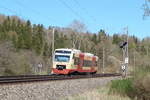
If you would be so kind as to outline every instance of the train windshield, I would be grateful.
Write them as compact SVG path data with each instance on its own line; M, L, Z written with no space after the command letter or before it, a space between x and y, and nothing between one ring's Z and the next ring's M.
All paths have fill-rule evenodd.
M58 51L55 51L55 53L60 53L67 54L71 54L71 51L60 50L56 50Z
M60 62L69 62L70 58L70 56L64 55L55 55L55 61Z

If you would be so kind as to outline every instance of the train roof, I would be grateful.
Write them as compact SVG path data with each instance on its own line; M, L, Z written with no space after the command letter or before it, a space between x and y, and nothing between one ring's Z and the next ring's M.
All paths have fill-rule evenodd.
M76 49L71 49L65 48L61 48L59 49L55 49L55 51L58 50L70 51L77 52L81 53L81 51Z
M72 51L74 53L82 53L86 56L93 57L94 55L97 59L98 57L91 53L85 52L81 52L81 51L77 49L73 49L63 48L58 48L60 49L55 49L55 51L59 50L66 51Z
M84 54L88 56L94 56L94 54L85 52Z

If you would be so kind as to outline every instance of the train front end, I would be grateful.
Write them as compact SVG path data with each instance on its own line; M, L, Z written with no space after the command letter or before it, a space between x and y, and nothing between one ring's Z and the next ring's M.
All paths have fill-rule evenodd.
M72 60L73 54L72 50L70 49L56 49L54 54L53 57L53 62L52 73L55 74L68 74L72 72L74 68Z

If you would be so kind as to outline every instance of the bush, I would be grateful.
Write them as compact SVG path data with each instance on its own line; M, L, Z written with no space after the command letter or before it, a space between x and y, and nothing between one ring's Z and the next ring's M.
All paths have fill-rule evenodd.
M142 78L148 74L150 74L150 66L146 65L148 66L144 65L140 65L142 66L136 68L134 72L134 78L135 80L139 78Z
M150 66L143 66L141 67L137 69L136 69L133 82L134 88L136 88L136 92L135 90L136 95L139 100L150 100Z
M133 78L129 79L117 80L112 81L110 87L109 93L117 93L121 95L126 95L133 99L134 98L135 98L136 96L137 100L150 100L150 66L141 66L143 67L139 67L134 71L134 75Z
M124 79L120 80L113 80L111 83L109 93L117 93L121 95L126 96L126 95L130 97L134 97L135 88L134 90L132 79Z
M27 54L26 56L25 53L16 52L16 51L12 44L10 43L12 42L5 42L1 44L0 45L0 75L21 75L32 74L32 67L31 69L30 64L27 58Z

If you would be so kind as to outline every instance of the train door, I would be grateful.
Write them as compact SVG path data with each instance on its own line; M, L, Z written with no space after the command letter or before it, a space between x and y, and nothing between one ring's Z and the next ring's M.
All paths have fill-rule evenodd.
M82 52L79 56L80 60L80 63L78 67L79 70L82 70L83 65L84 61L84 54Z
M96 65L95 67L96 64L95 61L96 61L96 57L92 57L92 64L91 69L92 71L95 70Z

